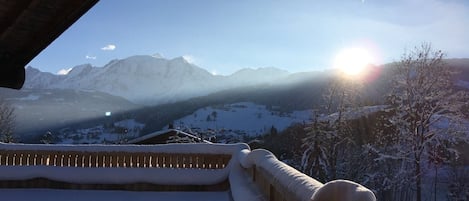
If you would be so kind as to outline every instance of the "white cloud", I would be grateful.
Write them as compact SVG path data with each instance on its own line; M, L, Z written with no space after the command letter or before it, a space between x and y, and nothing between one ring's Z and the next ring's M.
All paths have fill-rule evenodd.
M194 56L192 55L184 55L182 56L188 63L195 64L195 60L196 60Z
M85 58L88 59L94 60L98 58L95 56L86 55Z
M71 68L67 69L62 69L57 72L58 75L66 75L73 69Z
M116 49L116 45L110 44L108 45L107 45L101 48L101 50L107 51L111 51Z

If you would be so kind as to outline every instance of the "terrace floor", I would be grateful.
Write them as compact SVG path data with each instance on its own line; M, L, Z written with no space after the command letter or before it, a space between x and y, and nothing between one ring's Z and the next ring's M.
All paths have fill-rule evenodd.
M124 191L102 190L68 190L46 189L0 189L0 195L2 195L2 200L29 201L100 201L104 200L121 201L199 201L230 201L230 196L228 192L146 192Z

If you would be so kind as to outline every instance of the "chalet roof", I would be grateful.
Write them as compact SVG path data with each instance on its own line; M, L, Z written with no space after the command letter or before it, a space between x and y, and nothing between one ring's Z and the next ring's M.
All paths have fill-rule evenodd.
M99 1L97 0L0 0L0 87L5 87L18 89L22 87L25 79L25 71L24 67L28 63L77 20L93 6Z
M182 136L187 137L196 141L199 141L205 143L212 143L210 142L202 139L198 137L182 131L175 129L167 129L169 130L164 130L151 133L128 141L129 144L164 144L169 136Z

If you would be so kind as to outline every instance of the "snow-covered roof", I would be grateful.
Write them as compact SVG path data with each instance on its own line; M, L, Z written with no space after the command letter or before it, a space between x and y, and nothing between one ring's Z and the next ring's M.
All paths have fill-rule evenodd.
M168 130L164 130L151 133L134 139L128 141L129 144L138 144L138 143L149 139L154 137L174 132L177 135L181 135L186 136L193 139L196 139L201 142L206 143L211 143L211 142L204 140L199 137L193 135L176 129L166 129Z

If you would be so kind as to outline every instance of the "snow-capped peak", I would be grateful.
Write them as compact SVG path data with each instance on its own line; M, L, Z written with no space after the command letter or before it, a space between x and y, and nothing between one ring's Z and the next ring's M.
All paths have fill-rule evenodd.
M164 56L163 55L159 53L156 53L150 56L154 57L152 58L163 59L164 59Z
M91 64L81 64L83 65L79 65L72 68L68 69L68 72L65 74L63 75L67 75L72 76L80 74L85 70L91 69L92 68Z
M66 69L62 69L57 72L58 75L66 75L74 68L70 68Z

